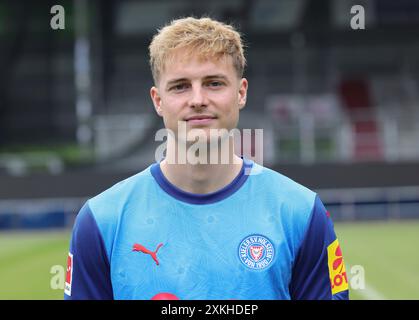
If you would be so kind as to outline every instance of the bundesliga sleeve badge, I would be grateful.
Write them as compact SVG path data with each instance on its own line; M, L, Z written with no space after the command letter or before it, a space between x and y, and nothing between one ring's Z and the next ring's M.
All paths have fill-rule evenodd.
M266 237L262 235L254 234L256 235L250 235L243 239L240 243L238 249L239 258L242 263L248 268L254 270L263 270L269 267L272 263L274 259L275 255L275 250L273 245L271 241Z
M71 296L72 277L73 271L73 254L69 252L67 260L66 278L65 283L65 294L69 296Z

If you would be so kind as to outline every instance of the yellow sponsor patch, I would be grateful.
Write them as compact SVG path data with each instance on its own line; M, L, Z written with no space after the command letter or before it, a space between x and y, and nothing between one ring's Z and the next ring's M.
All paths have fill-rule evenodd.
M328 255L328 262L329 274L331 283L332 293L333 295L343 291L348 290L348 284L346 271L343 258L341 249L339 243L337 239L329 245L327 249Z

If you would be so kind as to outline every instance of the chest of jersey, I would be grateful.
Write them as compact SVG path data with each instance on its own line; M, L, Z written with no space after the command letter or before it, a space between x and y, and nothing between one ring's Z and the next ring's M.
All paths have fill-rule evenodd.
M115 299L150 299L158 293L172 293L180 299L285 299L289 298L288 290L295 253L292 237L292 226L288 225L287 212L281 206L265 201L251 202L244 197L206 205L193 205L181 202L153 201L143 200L123 209L125 214L121 215L111 253L111 276Z

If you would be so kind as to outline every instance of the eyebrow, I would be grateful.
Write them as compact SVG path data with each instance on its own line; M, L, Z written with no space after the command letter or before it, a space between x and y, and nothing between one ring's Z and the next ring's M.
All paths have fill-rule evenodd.
M185 78L177 78L179 79L175 79L168 81L168 82L166 86L166 88L168 88L172 85L177 83L186 81L189 79Z
M225 75L221 74L215 74L213 75L209 75L204 77L204 80L217 79L221 79L226 81L229 82L228 78ZM173 85L182 82L190 80L187 78L179 78L168 81L166 88L168 88Z

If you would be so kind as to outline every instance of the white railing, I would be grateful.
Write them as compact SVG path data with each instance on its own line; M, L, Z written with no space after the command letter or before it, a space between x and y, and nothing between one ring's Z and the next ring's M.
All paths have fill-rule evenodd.
M400 187L385 187L363 188L327 189L316 190L326 207L331 210L331 214L335 213L339 215L338 220L347 221L352 221L371 218L384 220L387 219L419 218L419 186L404 186Z
M274 162L281 163L287 162L300 163L334 162L383 161L387 162L419 160L419 105L418 110L412 113L408 112L400 112L396 115L390 112L388 108L373 107L371 112L358 112L354 114L348 114L337 108L335 118L322 119L315 113L301 107L298 111L290 117L276 117L272 114L266 117L270 123L268 127L273 130L272 135L274 139L272 146L275 150ZM357 124L361 126L374 126L371 130L356 129ZM322 152L321 143L326 144L326 148Z

